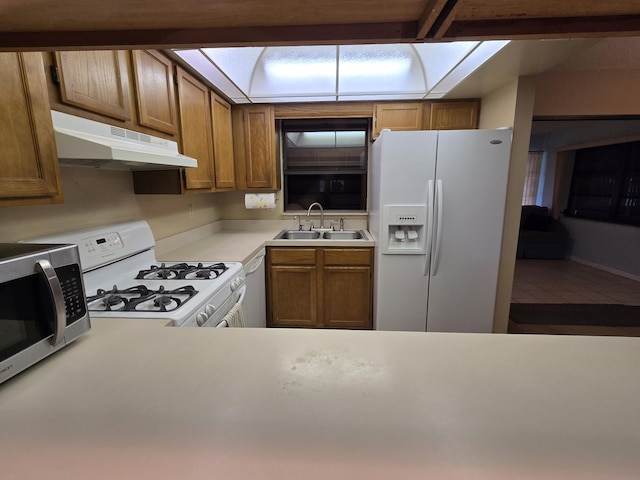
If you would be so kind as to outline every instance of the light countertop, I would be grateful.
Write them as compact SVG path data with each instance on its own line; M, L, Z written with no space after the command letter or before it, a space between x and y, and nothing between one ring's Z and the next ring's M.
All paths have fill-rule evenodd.
M547 336L276 329L208 329L163 327L164 322L145 320L93 319L93 330L74 343L0 386L0 462L3 479L212 479L354 479L636 479L640 470L640 338Z
M353 228L364 231L367 238L356 240L274 240L275 236L283 230L293 227L291 221L262 221L240 220L218 222L170 237L156 242L156 257L162 261L234 261L246 264L259 252L267 246L302 246L315 247L319 246L334 247L374 247L374 242L372 236L362 225L367 222L356 223Z

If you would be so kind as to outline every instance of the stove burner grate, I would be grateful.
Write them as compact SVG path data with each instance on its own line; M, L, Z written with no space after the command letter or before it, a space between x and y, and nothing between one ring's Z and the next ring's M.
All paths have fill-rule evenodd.
M206 266L201 263L194 265L186 263L180 263L166 266L163 262L160 266L152 265L147 269L140 270L134 279L147 279L145 280L156 279L167 280L180 279L199 280L214 279L218 277L229 268L223 263L216 263Z
M193 286L185 286L174 289L166 289L161 285L158 290L152 290L142 285L135 286L125 289L119 289L114 285L111 290L98 289L96 295L88 297L89 310L98 311L123 311L154 312L169 312L177 309L198 293Z

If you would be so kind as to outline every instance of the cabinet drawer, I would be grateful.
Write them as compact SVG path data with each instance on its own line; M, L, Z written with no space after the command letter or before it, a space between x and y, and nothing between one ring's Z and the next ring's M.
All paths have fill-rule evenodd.
M312 248L270 248L269 253L270 265L316 265L316 249Z
M367 248L333 248L324 250L324 265L370 265L371 261L371 249Z

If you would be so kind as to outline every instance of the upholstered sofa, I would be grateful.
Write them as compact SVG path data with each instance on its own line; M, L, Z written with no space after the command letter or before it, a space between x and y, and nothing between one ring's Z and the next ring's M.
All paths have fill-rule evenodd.
M570 245L570 238L569 233L563 225L549 214L547 207L532 205L522 206L522 211L518 244L517 249L517 258L544 259L561 259L566 257L568 253Z

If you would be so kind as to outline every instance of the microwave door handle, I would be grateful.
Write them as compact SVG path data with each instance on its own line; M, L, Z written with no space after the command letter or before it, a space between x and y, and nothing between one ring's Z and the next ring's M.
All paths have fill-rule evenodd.
M54 303L56 316L54 328L54 335L51 342L53 346L58 346L63 342L66 324L66 313L64 297L61 285L58 277L54 269L48 260L38 260L35 267L36 271L43 274L47 282L51 299Z

